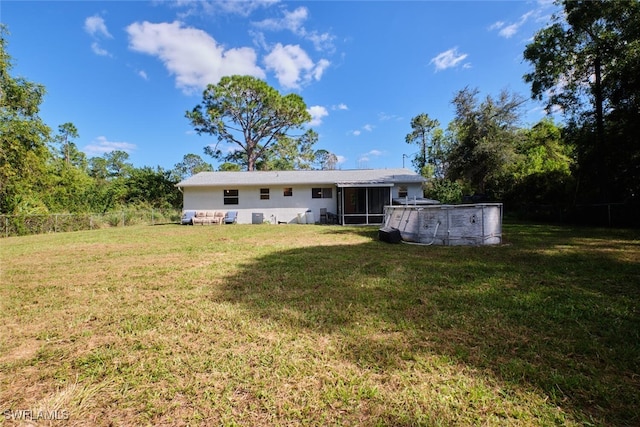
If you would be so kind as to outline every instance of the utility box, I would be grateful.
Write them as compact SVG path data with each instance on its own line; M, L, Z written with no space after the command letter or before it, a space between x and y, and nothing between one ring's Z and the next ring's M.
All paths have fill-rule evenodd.
M256 212L252 213L252 224L262 224L264 221L264 214L262 213L254 213Z

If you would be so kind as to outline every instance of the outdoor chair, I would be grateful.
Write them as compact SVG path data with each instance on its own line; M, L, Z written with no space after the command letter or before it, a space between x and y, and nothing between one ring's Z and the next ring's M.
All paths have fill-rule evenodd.
M328 221L327 210L326 208L320 208L320 216L319 218L320 224L327 224Z
M228 211L224 217L224 223L227 224L235 224L237 221L237 216L238 212L236 211Z
M330 224L338 224L339 222L339 220L338 215L335 214L331 212L328 212L327 215L327 222Z

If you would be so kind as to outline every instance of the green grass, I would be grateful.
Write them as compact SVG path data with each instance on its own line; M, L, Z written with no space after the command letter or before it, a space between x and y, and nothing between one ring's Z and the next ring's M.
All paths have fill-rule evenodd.
M387 244L377 241L375 228L320 226L144 226L0 239L0 411L35 409L68 411L70 425L589 425L640 425L640 235L637 231L506 224L504 245L480 247L432 247Z

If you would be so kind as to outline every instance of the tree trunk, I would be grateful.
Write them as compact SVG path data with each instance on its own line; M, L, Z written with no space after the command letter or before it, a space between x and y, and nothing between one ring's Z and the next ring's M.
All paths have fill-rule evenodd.
M608 155L606 148L604 130L603 98L601 77L602 67L600 55L595 57L594 64L595 83L594 86L594 95L596 118L596 153L601 160L598 164L600 169L601 189L603 201L608 203L609 195L609 174L608 172L609 162L607 161Z
M247 164L247 170L249 171L253 171L255 170L256 158L254 147L248 143L246 144Z

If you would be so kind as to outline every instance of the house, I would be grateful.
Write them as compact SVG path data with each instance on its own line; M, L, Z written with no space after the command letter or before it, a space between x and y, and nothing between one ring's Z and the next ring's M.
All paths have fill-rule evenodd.
M175 185L183 192L183 210L205 210L238 211L237 223L295 223L309 218L315 222L326 219L341 224L382 224L384 217L384 205L391 205L394 198L421 198L424 178L412 171L405 169L364 169L358 170L253 171L249 172L201 172Z

